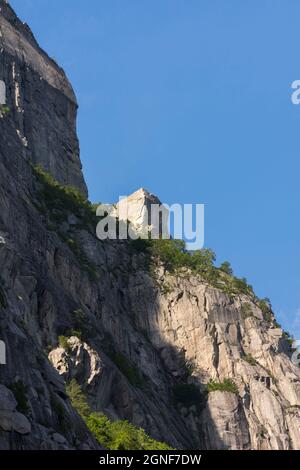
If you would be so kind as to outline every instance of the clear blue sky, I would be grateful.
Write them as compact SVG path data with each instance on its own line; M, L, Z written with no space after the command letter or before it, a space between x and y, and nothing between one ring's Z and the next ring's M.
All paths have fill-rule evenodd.
M300 259L299 240L300 106L291 105L291 82L300 78L299 35L300 2L295 0L89 0L11 0L12 5L24 21L29 23L43 48L63 66L74 86L79 102L78 130L81 143L81 156L92 201L116 201L119 195L128 194L142 186L155 193L166 203L206 203L206 246L217 251L218 261L229 260L238 276L245 276L259 295L270 297L279 320L300 340Z

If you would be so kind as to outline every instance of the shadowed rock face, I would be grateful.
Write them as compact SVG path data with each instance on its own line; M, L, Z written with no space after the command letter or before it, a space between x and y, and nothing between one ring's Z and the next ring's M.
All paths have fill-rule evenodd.
M300 369L291 362L287 345L272 316L266 320L255 299L242 294L228 295L192 274L171 275L158 265L155 282L147 267L144 254L136 251L129 242L99 241L95 236L95 227L74 214L68 205L58 214L44 197L42 186L28 162L29 156L43 164L61 182L75 185L85 191L85 186L81 172L75 130L76 100L63 72L40 50L28 28L21 23L5 2L1 1L0 25L1 29L0 76L7 84L9 114L0 117L0 338L6 345L7 365L0 365L0 449L97 449L97 444L73 408L66 394L64 382L75 378L86 394L92 410L104 412L115 420L125 418L142 427L152 436L177 448L224 449L300 449ZM233 390L214 390L207 395L205 385L211 380L221 382L231 378L237 387ZM67 344L59 344L59 335L68 337ZM133 200L140 200L140 193Z
M0 80L5 81L7 93L6 101L13 115L15 130L24 147L24 156L42 165L53 174L56 179L63 184L76 186L82 193L87 194L86 186L81 171L81 165L79 157L79 147L76 132L76 124L77 102L72 88L63 70L41 50L28 27L19 20L11 8L5 1L0 0Z

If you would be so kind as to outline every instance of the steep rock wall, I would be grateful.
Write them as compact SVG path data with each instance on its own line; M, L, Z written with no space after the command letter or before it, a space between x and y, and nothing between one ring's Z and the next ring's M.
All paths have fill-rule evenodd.
M14 131L24 146L24 154L35 162L41 164L52 173L55 178L63 184L74 185L87 195L87 189L81 171L81 165L79 157L79 146L76 131L77 102L72 88L63 70L41 50L28 27L19 20L11 8L5 1L1 0L0 5L0 80L5 81L7 93L6 99L14 120Z
M76 100L64 74L39 48L28 28L20 22L5 2L0 0L1 78L7 83L7 97L10 113L0 117L0 336L7 346L7 365L0 365L0 449L46 449L98 448L97 444L72 406L66 393L64 382L74 378L80 383L93 410L104 412L115 420L125 418L142 427L152 436L178 448L235 449L300 449L299 387L300 379L299 369L290 360L288 347L281 330L277 328L272 317L267 320L253 298L240 294L230 296L188 272L170 276L159 264L155 276L148 270L144 254L137 252L129 242L98 241L95 235L95 224L86 221L82 207L74 213L68 204L58 209L32 166L32 161L43 164L61 184L73 184L85 193L85 184L81 172L75 128ZM232 378L237 390L212 390L207 395L207 384L212 380L219 383ZM59 346L59 335L69 336L67 349ZM192 389L193 396L186 400Z

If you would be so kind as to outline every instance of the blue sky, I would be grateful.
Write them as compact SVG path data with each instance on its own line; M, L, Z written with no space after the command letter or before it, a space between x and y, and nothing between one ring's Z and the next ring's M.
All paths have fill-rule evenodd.
M114 0L11 0L11 4L23 20L29 23L41 45L66 71L75 89L79 103L78 127L84 171L92 201L116 201L119 196L143 187L156 194L166 203L204 203L206 208L206 246L216 250L219 262L229 259L237 276L245 276L254 287L258 295L270 297L279 321L300 340L300 257L299 240L300 106L291 104L291 83L300 77L299 34L300 1L295 0Z

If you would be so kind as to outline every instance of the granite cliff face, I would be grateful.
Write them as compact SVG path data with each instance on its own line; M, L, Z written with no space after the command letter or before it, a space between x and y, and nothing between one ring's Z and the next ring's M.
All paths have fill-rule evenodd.
M158 237L163 235L167 237L169 233L168 223L169 211L167 207L161 203L157 196L151 194L143 188L141 188L129 196L123 198L116 204L114 214L119 220L124 222L129 221L131 223L134 234L142 236L145 232L151 231L152 237ZM157 209L157 213L155 213L155 209Z
M87 194L86 186L81 171L81 165L79 157L79 147L76 132L76 124L77 102L72 88L62 69L41 50L27 25L22 23L5 1L0 1L0 8L0 79L6 83L7 95L7 103L10 108L14 122L14 130L23 146L23 158L29 157L35 162L43 165L61 183L77 186L81 191Z
M62 185L72 185L86 195L86 188L81 171L75 125L77 104L71 87L64 73L39 47L27 26L21 23L5 1L0 0L0 78L6 85L8 112L0 115L0 339L6 343L6 365L0 365L0 449L95 449L99 446L71 404L64 385L73 378L82 386L92 410L104 412L113 419L126 419L143 428L152 436L177 448L224 449L300 449L300 372L290 359L289 345L270 310L252 295L239 292L229 293L188 270L170 273L162 262L156 261L155 274L147 268L146 254L126 241L99 241L95 235L96 220L89 205L53 183L34 164L39 163Z

